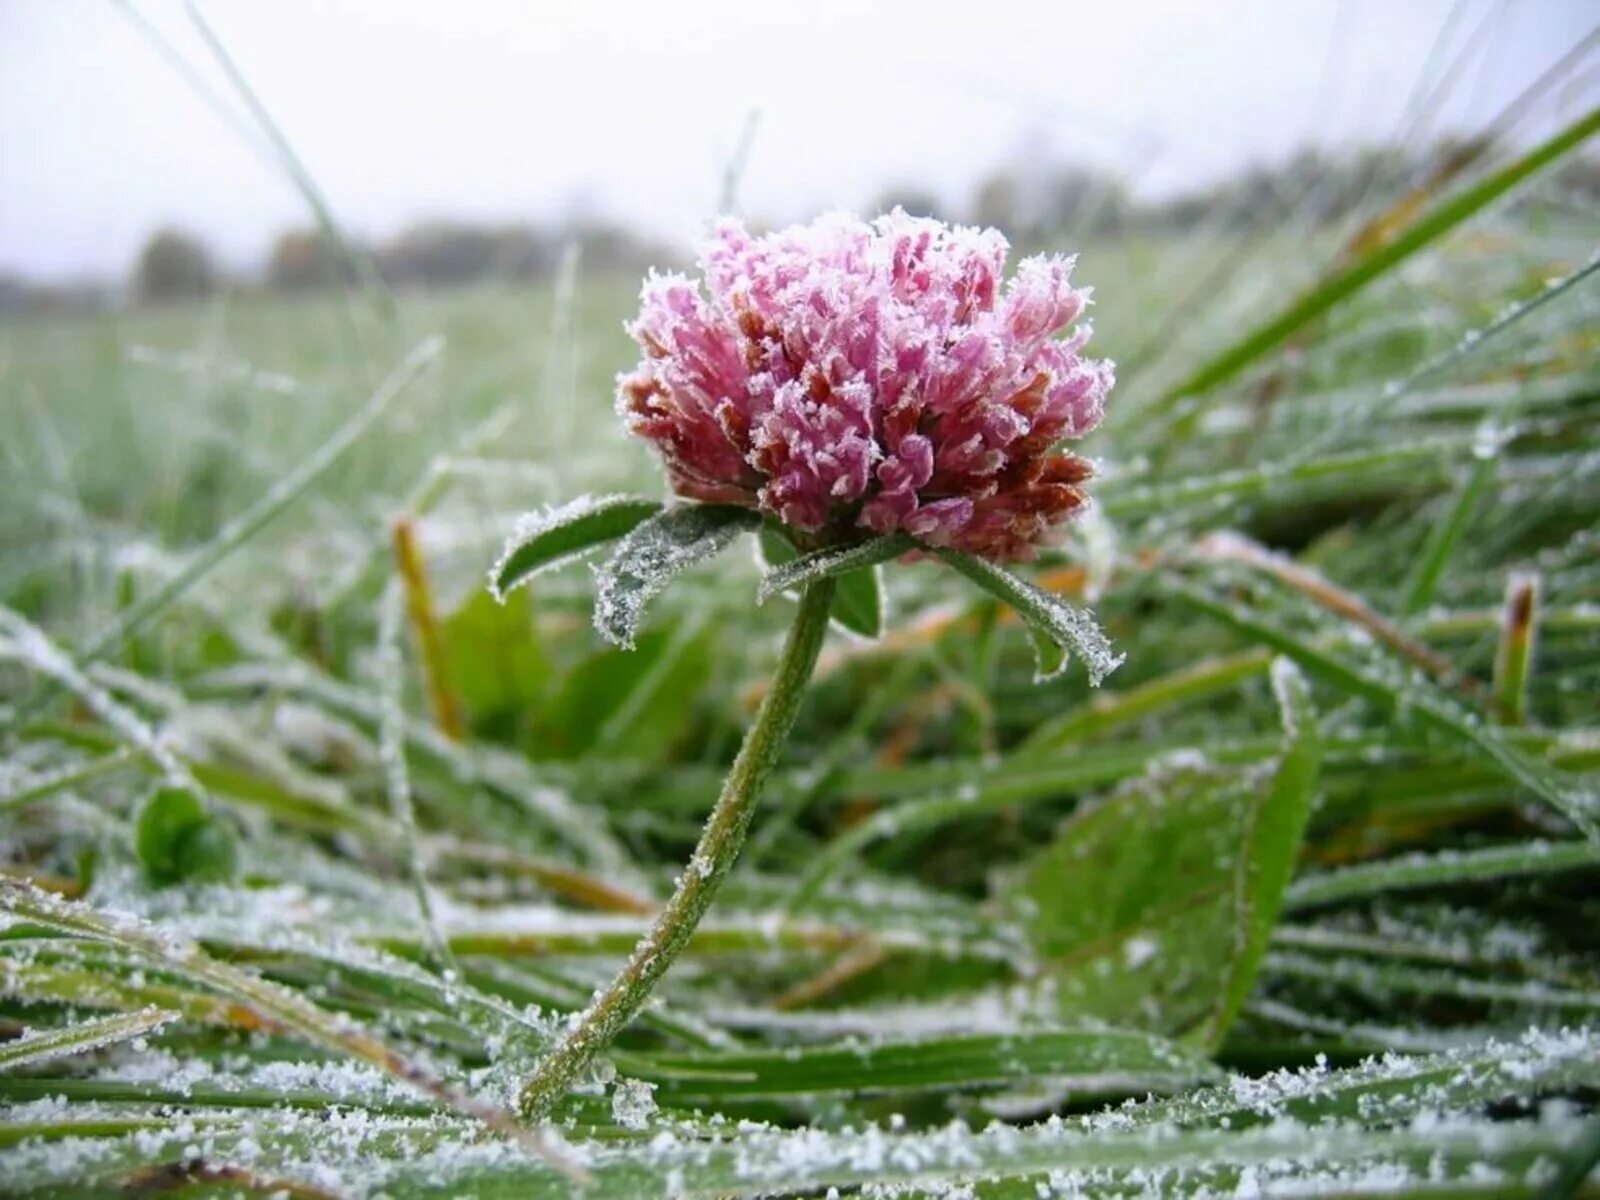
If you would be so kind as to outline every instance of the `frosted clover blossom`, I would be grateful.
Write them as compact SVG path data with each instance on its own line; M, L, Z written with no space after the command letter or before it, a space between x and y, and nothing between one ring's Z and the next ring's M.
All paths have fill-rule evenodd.
M702 254L703 285L680 275L654 274L645 281L639 317L627 327L643 352L639 366L619 378L617 406L628 428L658 449L679 504L628 496L589 497L525 518L490 577L499 597L540 573L617 542L597 576L596 627L618 645L631 646L647 605L674 577L749 533L760 533L770 563L758 595L797 592L800 603L772 681L687 868L629 961L528 1079L520 1098L525 1115L542 1119L639 1010L711 903L742 845L760 790L780 754L831 618L867 637L881 632L881 565L909 553L938 558L1019 612L1030 626L1042 678L1057 673L1073 652L1096 683L1119 662L1092 617L1014 574L1002 564L1031 558L1084 503L1089 463L1060 447L1098 425L1113 378L1112 365L1082 356L1089 330L1070 332L1088 304L1088 292L1071 286L1071 259L1031 258L1004 281L1007 245L1001 234L911 218L899 210L870 224L841 214L759 238L732 220L721 224Z
M680 275L655 275L644 285L641 314L628 328L644 353L638 369L620 379L618 407L631 431L649 440L663 456L674 491L686 498L758 508L800 534L838 539L854 532L905 533L925 543L1004 561L1031 557L1039 543L1083 504L1089 463L1056 447L1098 425L1113 377L1111 363L1081 357L1089 330L1058 339L1082 315L1090 293L1070 285L1072 259L1029 258L1002 284L1008 245L998 231L954 228L897 211L870 224L842 214L764 237L753 237L736 221L723 222L703 254L704 287Z

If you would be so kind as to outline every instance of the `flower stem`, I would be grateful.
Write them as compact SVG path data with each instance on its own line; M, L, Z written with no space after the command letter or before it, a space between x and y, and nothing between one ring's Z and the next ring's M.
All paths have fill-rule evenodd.
M742 847L761 789L775 764L794 721L826 631L835 582L829 578L806 586L773 680L733 764L695 850L672 895L613 983L583 1013L576 1027L539 1065L523 1087L518 1102L523 1115L530 1120L544 1120L595 1055L604 1051L644 1005L657 981L681 952L721 886Z

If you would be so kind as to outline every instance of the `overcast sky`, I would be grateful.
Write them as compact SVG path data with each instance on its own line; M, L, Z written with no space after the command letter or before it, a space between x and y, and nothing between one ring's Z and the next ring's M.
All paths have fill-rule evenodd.
M1470 52L1436 128L1478 127L1595 25L1593 0L1015 0L808 3L803 0L318 0L205 0L201 9L349 227L379 237L420 216L537 219L585 208L679 238L692 236L716 206L723 168L752 109L761 114L740 194L741 208L776 220L827 206L863 207L888 184L918 183L960 207L985 171L1025 156L1056 155L1126 169L1145 190L1170 190L1287 153L1309 140L1327 144L1392 135L1443 27ZM260 262L275 231L306 220L299 198L108 0L0 0L0 267L53 276L122 271L156 224L189 226L239 266ZM134 0L135 6L221 93L228 89L177 0ZM1543 126L1595 97L1593 71L1588 86L1551 99Z

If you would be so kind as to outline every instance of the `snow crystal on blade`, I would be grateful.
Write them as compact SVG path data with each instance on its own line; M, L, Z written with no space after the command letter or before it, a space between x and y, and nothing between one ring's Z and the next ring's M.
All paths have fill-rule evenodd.
M629 1079L621 1079L615 1085L612 1096L612 1115L619 1125L628 1130L642 1130L648 1127L651 1118L656 1112L654 1093L655 1085L644 1081Z

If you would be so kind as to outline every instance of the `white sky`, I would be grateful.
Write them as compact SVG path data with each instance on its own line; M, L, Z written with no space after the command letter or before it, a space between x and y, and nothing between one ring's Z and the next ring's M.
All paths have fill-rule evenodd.
M752 108L762 115L740 195L742 210L781 220L827 206L862 207L890 183L925 184L959 212L986 170L1041 152L1125 168L1149 191L1202 182L1254 160L1282 157L1309 139L1324 144L1392 134L1439 32L1458 5L1455 46L1481 32L1438 127L1478 127L1600 20L1591 0L999 0L807 3L800 0L272 0L205 0L201 8L348 225L379 237L420 216L539 219L586 206L671 237L691 237L716 206L723 167ZM306 221L301 200L193 91L108 0L0 0L0 267L53 276L122 271L155 224L189 226L237 265L259 262L276 230ZM226 87L176 0L132 0L225 93ZM1594 97L1591 80L1545 107L1545 125Z

